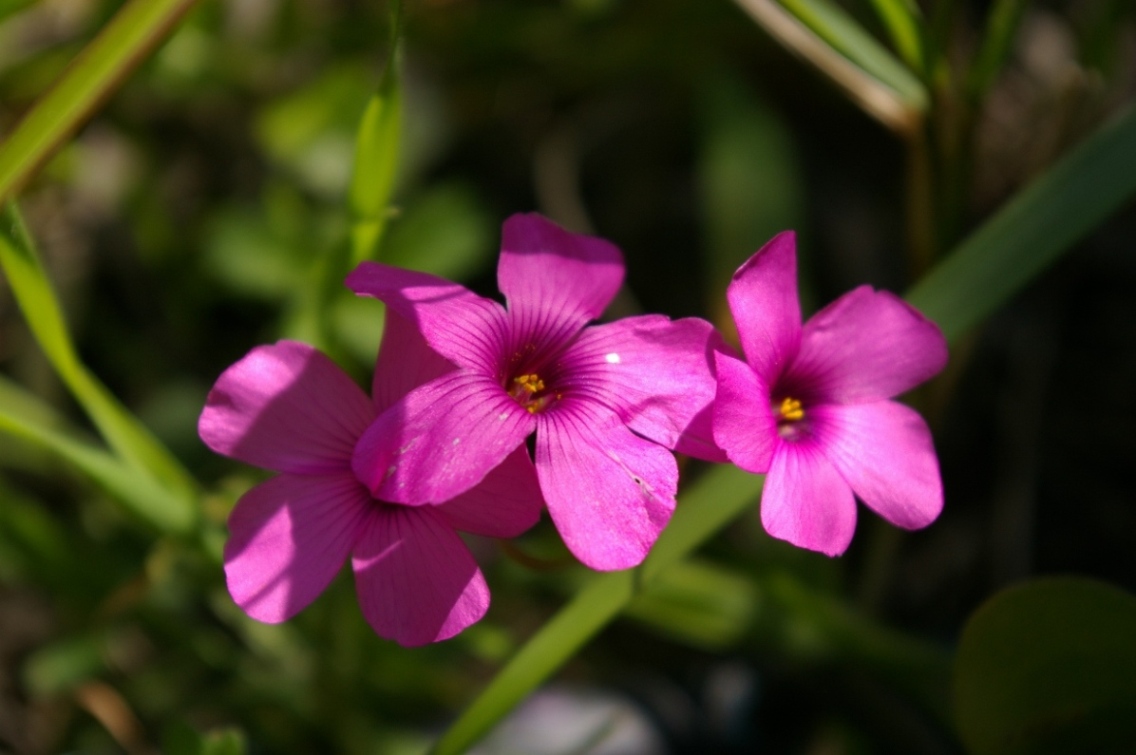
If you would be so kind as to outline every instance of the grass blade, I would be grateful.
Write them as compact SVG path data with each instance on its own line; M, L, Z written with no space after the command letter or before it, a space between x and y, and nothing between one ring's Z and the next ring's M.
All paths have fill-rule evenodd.
M10 200L34 174L79 127L125 78L164 38L197 0L133 0L125 5L75 60L56 84L32 109L0 147L0 204Z

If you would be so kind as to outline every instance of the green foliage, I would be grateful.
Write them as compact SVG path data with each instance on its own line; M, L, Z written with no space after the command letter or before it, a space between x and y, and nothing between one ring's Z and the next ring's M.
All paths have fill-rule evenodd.
M995 595L974 613L963 630L955 663L954 680L955 708L959 731L970 752L976 755L995 754L1123 753L1129 751L1136 738L1136 666L1136 598L1122 590L1087 579L1049 578L1010 588Z

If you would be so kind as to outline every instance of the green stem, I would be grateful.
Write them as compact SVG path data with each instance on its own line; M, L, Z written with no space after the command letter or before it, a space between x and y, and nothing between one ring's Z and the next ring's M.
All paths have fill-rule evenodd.
M0 147L0 206L16 195L41 166L75 133L82 124L131 72L167 35L184 15L198 0L130 0L73 62L53 88L37 103Z

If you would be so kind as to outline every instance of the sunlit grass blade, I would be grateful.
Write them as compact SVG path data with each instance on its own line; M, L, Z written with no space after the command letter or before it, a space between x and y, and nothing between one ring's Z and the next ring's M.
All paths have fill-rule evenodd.
M988 90L1001 70L1012 48L1021 19L1029 0L997 0L990 12L979 52L973 63L966 83L968 96L977 101Z
M352 180L349 192L349 203L354 223L352 230L352 257L355 264L373 256L381 240L386 225L389 204L397 173L402 125L402 92L400 79L398 50L401 31L401 2L393 2L392 7L390 53L377 90L368 103L358 130Z
M915 71L923 71L925 66L923 40L920 24L922 14L917 5L911 0L872 0L872 4L887 30L897 51L910 68Z
M819 0L789 0L785 6L774 0L734 0L742 7L781 44L813 65L838 86L868 114L896 133L908 137L916 132L928 105L928 94L919 79L844 13Z
M79 439L62 427L62 421L47 407L30 394L6 380L0 379L0 431L37 445L56 455L83 473L136 516L162 532L181 534L190 533L194 522L194 514L183 499L175 496L149 476L130 466L106 451L89 442Z
M108 443L125 462L169 491L168 500L177 502L178 511L169 513L171 518L180 521L193 518L194 483L182 466L150 433L87 369L78 356L66 326L62 309L33 244L14 203L9 203L0 220L0 261L14 295L33 333L56 371Z
M0 203L10 200L30 178L79 127L125 78L165 37L197 0L133 0L126 4L72 63L63 76L44 97L40 99L0 147Z
M938 324L950 341L974 327L1136 193L1136 108L1130 107L1058 162L1011 201L950 254L909 292L907 299Z
M876 79L894 90L909 107L920 111L925 110L928 104L928 96L925 88L918 78L841 8L828 0L781 0L781 4L835 49Z
M435 753L442 755L464 752L520 701L568 660L593 636L616 617L639 591L662 570L674 563L735 517L755 500L760 491L763 478L745 473L733 466L721 466L712 470L683 495L673 519L641 569L597 575L516 654L477 699L451 727L436 746Z

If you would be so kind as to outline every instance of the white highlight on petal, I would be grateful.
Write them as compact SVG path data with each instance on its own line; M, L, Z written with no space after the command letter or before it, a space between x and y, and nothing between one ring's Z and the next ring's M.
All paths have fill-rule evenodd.
M612 352L605 355L605 361L610 364L619 364L621 361L620 354Z

